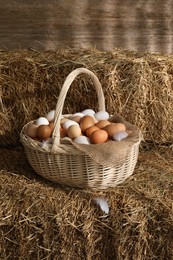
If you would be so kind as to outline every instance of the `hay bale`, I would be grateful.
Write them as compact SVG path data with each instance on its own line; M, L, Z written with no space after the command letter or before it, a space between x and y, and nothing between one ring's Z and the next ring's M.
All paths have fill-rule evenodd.
M147 146L145 150L141 150L137 166L133 175L125 182L113 189L98 192L94 191L82 190L58 186L44 180L40 177L35 175L33 171L27 163L25 156L21 147L11 150L1 149L0 154L0 228L1 241L0 239L1 257L4 259L75 259L115 259L119 260L124 259L136 259L140 260L145 259L172 259L173 253L173 212L172 205L173 195L172 191L173 185L173 170L171 165L173 164L173 151L171 147L166 148L162 147L158 150L152 150ZM97 197L101 197L107 200L110 209L109 214L105 217L103 212L92 200ZM15 164L10 164L12 159Z
M142 131L146 141L151 141L155 143L166 143L173 142L173 82L173 56L132 52L124 50L117 50L110 52L102 52L95 49L80 50L72 49L63 49L55 52L41 52L28 50L0 52L0 109L0 142L1 146L11 145L15 145L19 143L19 133L23 125L29 121L44 115L49 111L55 108L58 96L65 79L70 72L78 67L85 67L93 71L98 77L101 82L105 94L106 104L106 108L109 113L118 112L129 121L139 127ZM95 91L90 80L86 77L82 75L72 84L65 102L64 113L71 113L79 111L89 107L97 110L97 101Z

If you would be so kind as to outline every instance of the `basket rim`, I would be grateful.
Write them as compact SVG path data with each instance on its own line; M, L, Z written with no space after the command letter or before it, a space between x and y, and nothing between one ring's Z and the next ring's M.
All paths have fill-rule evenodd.
M25 134L25 130L27 126L35 121L36 120L33 120L24 125L20 133L20 140L23 145L34 150L46 153L57 154L57 153L76 154L80 155L85 154L84 152L78 149L72 144L72 140L68 137L61 139L61 142L63 139L63 143L60 143L56 148L56 150L52 150L52 144L50 139L48 142L35 140ZM139 145L143 138L142 132L139 129L139 135L137 140L132 142L132 146L135 145ZM101 144L89 144L91 146L99 146L103 144ZM66 114L62 116L70 116L73 114ZM83 146L88 146L88 144L82 144L80 145ZM115 141L109 141L112 142L117 142Z

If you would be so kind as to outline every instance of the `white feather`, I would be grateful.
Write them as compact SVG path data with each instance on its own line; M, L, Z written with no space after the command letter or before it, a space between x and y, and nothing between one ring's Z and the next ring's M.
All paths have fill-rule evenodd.
M109 207L107 201L103 199L99 198L95 198L94 200L99 207L100 205L101 210L105 213L108 214L109 212Z
M42 141L41 146L43 149L47 149L51 144L52 146L52 138L50 138L44 141Z
M120 141L127 137L128 135L128 133L124 131L120 131L122 132L119 132L113 135L113 140Z

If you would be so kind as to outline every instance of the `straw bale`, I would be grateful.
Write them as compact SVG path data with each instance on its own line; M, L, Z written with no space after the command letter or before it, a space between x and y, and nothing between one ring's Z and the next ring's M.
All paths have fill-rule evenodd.
M0 56L0 120L1 124L0 129L0 146L13 145L19 144L19 132L24 124L40 116L44 116L49 111L55 108L58 96L65 79L72 70L79 67L85 67L93 71L98 77L102 85L106 101L106 108L109 113L119 113L128 121L140 128L144 135L144 140L159 143L171 143L173 140L172 130L173 132L173 55L163 55L147 53L141 53L122 50L114 50L110 52L104 52L94 49L65 49L60 49L54 52L50 51L40 52L36 50L1 51ZM72 85L68 93L65 103L63 113L70 113L77 112L89 107L97 110L97 100L95 91L90 80L85 75L81 75Z
M1 149L0 154L0 239L0 252L2 259L63 259L67 260L78 259L115 259L119 260L130 259L136 259L140 260L149 259L172 259L173 255L173 210L172 206L173 196L173 150L171 146L167 147L163 146L154 149L146 143L146 146L141 148L138 162L133 175L122 184L112 189L101 191L82 190L59 186L44 180L41 177L37 176L27 163L22 146L9 150L5 148ZM108 203L109 207L109 214L105 215L99 207L93 202L96 197L104 198Z

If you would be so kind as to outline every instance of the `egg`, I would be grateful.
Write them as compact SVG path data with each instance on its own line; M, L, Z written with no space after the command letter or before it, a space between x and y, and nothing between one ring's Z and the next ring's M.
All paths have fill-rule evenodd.
M34 141L37 141L35 142L40 144L40 139L37 137L35 137L34 139L33 137Z
M50 127L47 125L40 125L37 129L37 137L41 140L45 140L49 138L50 138L51 134L51 132L52 132Z
M67 129L67 133L70 138L73 139L81 135L81 128L77 125L72 125Z
M64 122L70 119L67 119L69 118L63 117L60 119L60 123L62 126Z
M91 109L86 109L82 111L82 114L87 115L94 115L95 113L95 111Z
M83 133L84 132L85 134L86 129L92 126L94 126L94 121L92 116L83 116L85 117L81 118L80 123L80 127Z
M120 131L122 132L119 132L113 135L113 140L120 141L124 139L128 136L128 133L124 131Z
M75 116L70 119L76 122L79 123L82 117L80 116Z
M92 132L93 132L100 129L100 128L94 125L95 126L92 126L86 129L86 136L89 137L91 136Z
M62 138L67 137L67 130L62 128L60 128L60 137Z
M49 122L47 118L43 117L39 117L36 121L36 125L40 126L41 125L49 125Z
M98 144L106 142L108 138L108 133L104 130L100 129L95 131L91 134L90 139L91 143L96 144Z
M98 123L98 120L93 116L92 115L94 122L94 124Z
M107 131L109 138L110 138L114 137L112 136L118 133L119 132L126 131L126 128L124 124L120 123L111 123L111 124L106 126L105 128L104 126L104 130Z
M28 136L32 138L36 138L37 136L37 131L38 125L32 123L28 125L27 126L25 132Z
M80 123L80 125L82 132L85 132L87 128L92 127L90 126L94 126L94 121L93 116L86 116L88 115L84 116L85 117L81 118Z
M51 131L53 131L54 127L54 123L52 122L50 122L48 126L50 127Z
M74 143L81 144L90 144L91 143L89 138L83 135L82 135L80 136L79 136L74 139Z
M108 112L102 110L94 114L94 116L98 121L103 120L108 120L109 119L109 115Z
M103 128L107 125L112 124L107 120L101 120L99 121L94 125L100 128Z
M71 125L75 125L79 126L79 124L78 123L74 121L69 119L69 120L66 121L62 124L63 128L67 130Z
M79 112L78 112L74 114L73 114L70 119L78 123L79 123L81 119L81 118L85 115Z
M49 122L53 122L54 121L55 111L56 110L51 110L50 113L49 111L45 117Z
M116 133L124 131L126 131L126 126L122 123L116 123L115 127L116 125Z

